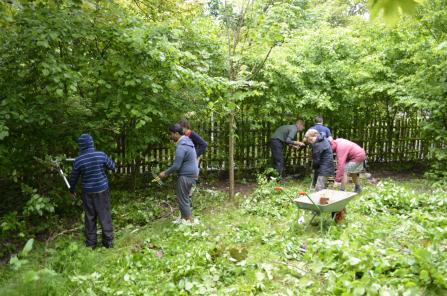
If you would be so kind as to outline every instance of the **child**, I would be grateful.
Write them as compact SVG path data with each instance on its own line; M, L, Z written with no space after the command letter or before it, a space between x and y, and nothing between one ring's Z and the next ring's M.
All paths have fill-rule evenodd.
M98 217L102 228L102 245L107 248L113 247L113 230L110 207L110 195L108 187L108 180L103 168L115 171L115 164L104 152L94 150L93 139L89 134L82 134L78 140L80 148L80 155L75 159L70 179L70 191L75 197L75 187L80 175L82 178L82 198L85 217L85 231L86 239L85 243L87 247L95 248L97 243L96 225Z
M331 146L329 142L326 138L322 136L318 130L314 129L309 129L305 134L305 141L312 145L312 163L315 174L313 175L317 177L315 186L315 190L319 191L325 188L328 177L334 175L334 169L333 154Z

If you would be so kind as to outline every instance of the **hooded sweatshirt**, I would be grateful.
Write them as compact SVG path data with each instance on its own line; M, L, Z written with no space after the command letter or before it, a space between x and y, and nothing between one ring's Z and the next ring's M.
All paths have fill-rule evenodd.
M177 142L176 147L176 152L174 161L172 165L164 172L168 175L177 172L179 176L185 176L194 178L198 177L199 172L196 153L194 145L190 138L186 136L182 136Z
M334 176L334 165L333 154L332 150L331 145L328 140L324 137L320 135L312 146L312 162L313 168L316 172L318 176Z
M115 164L103 151L97 151L94 149L93 138L88 134L83 134L77 139L80 147L80 155L75 159L70 179L70 192L75 192L75 187L80 175L82 178L82 191L86 193L94 193L101 192L108 189L108 180L104 170L106 168L113 171L115 170Z
M336 153L337 164L336 175L335 181L341 182L343 176L346 163L351 162L362 163L366 158L366 154L363 148L355 143L345 139L339 138L332 141L332 149L334 153Z

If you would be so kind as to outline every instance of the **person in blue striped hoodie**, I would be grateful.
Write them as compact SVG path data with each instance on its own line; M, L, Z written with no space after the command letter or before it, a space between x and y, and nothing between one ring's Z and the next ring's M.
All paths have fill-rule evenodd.
M94 147L93 138L88 134L82 134L78 139L80 150L80 155L75 158L70 178L70 192L76 197L75 188L80 175L82 179L82 198L85 217L85 233L86 239L85 243L87 247L95 248L97 243L97 217L102 227L102 245L107 248L113 247L113 228L111 216L111 210L108 180L104 170L106 168L115 172L115 164L103 151L96 151Z

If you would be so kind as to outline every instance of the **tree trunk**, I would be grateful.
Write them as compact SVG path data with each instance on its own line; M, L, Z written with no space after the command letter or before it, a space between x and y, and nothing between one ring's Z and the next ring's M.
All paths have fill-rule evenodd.
M228 161L229 165L229 195L230 199L233 199L235 194L234 190L235 186L234 173L234 143L235 145L234 136L235 120L234 115L234 111L231 111L229 115L229 157Z

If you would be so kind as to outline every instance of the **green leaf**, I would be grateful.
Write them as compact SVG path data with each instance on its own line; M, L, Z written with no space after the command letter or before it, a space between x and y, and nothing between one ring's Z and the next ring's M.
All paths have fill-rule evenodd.
M25 245L21 253L21 256L26 257L30 251L31 251L33 247L34 239L29 239Z
M354 266L358 265L362 260L358 258L354 257L351 257L348 261L349 265Z

